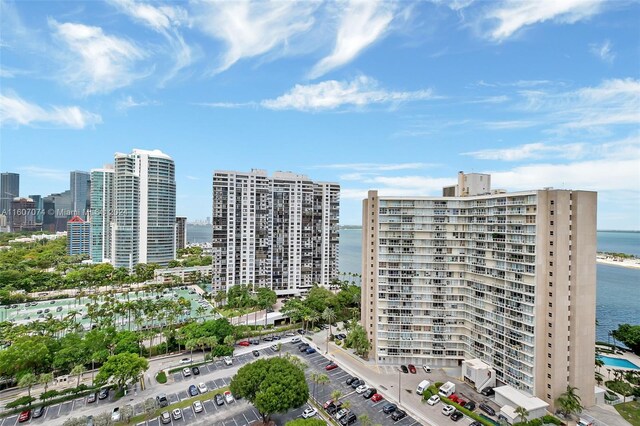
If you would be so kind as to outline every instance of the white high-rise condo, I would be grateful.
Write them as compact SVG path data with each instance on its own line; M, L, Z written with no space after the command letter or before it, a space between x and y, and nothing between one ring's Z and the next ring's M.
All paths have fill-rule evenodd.
M273 289L278 295L297 295L306 292L314 284L329 285L337 276L339 200L340 188L338 184L311 181L307 176L286 172L276 172L269 178L266 171L253 169L250 173L231 171L215 171L213 178L213 286L215 291L226 290L231 286L241 284L252 284Z
M151 151L136 149L130 154L116 153L112 172L109 168L93 171L91 176L97 180L91 186L93 208L97 210L98 206L102 206L101 216L95 215L96 225L92 227L92 258L96 261L110 261L114 266L132 268L139 263L155 263L161 265L166 265L175 258L176 202L175 166L172 158L158 150Z
M465 363L488 365L490 373L480 381L465 376L477 389L492 384L507 384L544 400L552 405L568 384L577 388L584 406L594 404L594 363L596 275L596 192L546 189L510 193L490 189L490 175L459 173L458 185L443 189L444 196L409 197L381 196L371 190L363 204L363 278L361 319L372 345L372 353L378 364L427 364L433 366L457 366Z

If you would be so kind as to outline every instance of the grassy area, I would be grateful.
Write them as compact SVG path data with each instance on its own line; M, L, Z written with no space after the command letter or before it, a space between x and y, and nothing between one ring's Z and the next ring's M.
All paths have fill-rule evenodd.
M205 394L183 400L177 403L161 408L155 410L149 414L142 414L131 418L127 424L137 424L146 420L155 418L159 417L161 413L167 411L171 412L173 409L178 408L184 409L189 407L197 400L203 401L207 399L211 399L216 393L222 393L230 389L227 386L213 390L211 390ZM125 424L125 422L121 422L117 424Z
M163 370L156 375L156 379L158 383L165 384L167 381L167 377L165 372Z
M622 417L634 426L640 426L640 402L636 401L630 401L632 402L623 403L615 405L614 407L619 413Z

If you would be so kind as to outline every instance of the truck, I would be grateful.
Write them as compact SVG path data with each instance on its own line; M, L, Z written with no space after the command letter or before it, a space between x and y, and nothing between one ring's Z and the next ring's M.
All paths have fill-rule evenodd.
M430 383L428 380L424 380L420 382L417 387L416 392L418 395L422 395L424 391L425 390L429 387Z
M455 384L451 382L446 382L440 388L438 394L443 397L448 397L455 393Z

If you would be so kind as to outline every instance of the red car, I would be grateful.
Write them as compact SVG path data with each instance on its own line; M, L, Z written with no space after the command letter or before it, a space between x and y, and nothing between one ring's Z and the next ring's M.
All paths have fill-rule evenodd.
M408 368L410 372L410 373L415 374L416 374L416 369L414 365L409 363Z
M17 421L21 423L30 420L31 416L31 410L27 410L20 413L20 415Z
M457 395L456 394L452 394L449 398L452 402L454 402L458 403L459 400Z
M383 396L377 393L371 397L371 401L374 402L378 402L382 400L383 400Z
M239 344L237 345L244 346L250 346L250 342L248 341L241 341L237 343Z
M325 410L334 402L333 399L331 399L327 401L323 404L323 407Z
M330 362L325 368L326 371L329 371L334 369L338 367L336 363Z

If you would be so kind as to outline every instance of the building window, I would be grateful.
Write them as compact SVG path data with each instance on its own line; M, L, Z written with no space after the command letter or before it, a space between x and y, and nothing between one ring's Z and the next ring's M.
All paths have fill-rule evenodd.
M550 203L550 205L554 205L554 200L551 200Z
M550 343L548 343L548 348L551 348L552 346L552 344Z
M554 225L554 221L550 221L550 225L553 226Z
M550 236L553 236L554 235L554 231L550 231Z
M551 282L549 282L549 287L553 287L553 283Z
M551 217L552 216L554 215L554 211L552 209L550 212Z
M553 256L554 252L552 251L550 251L549 254L549 256Z
M551 327L552 327L552 323L548 323L548 326Z
M549 368L551 368L551 364L549 362L548 367Z
M549 384L547 384L547 388L550 389L551 389L551 385Z
M551 338L552 338L552 333L548 333L548 337Z
M552 297L553 295L553 293L551 292L549 292L549 297Z
M552 316L552 313L550 312L549 311L548 315L551 319Z
M548 304L551 309L552 306L552 302L548 302L550 303Z
M549 262L549 266L553 266L553 262Z
M551 277L553 276L553 272L551 270L549 273L550 278Z
M547 374L547 378L550 379L551 379L551 374Z

